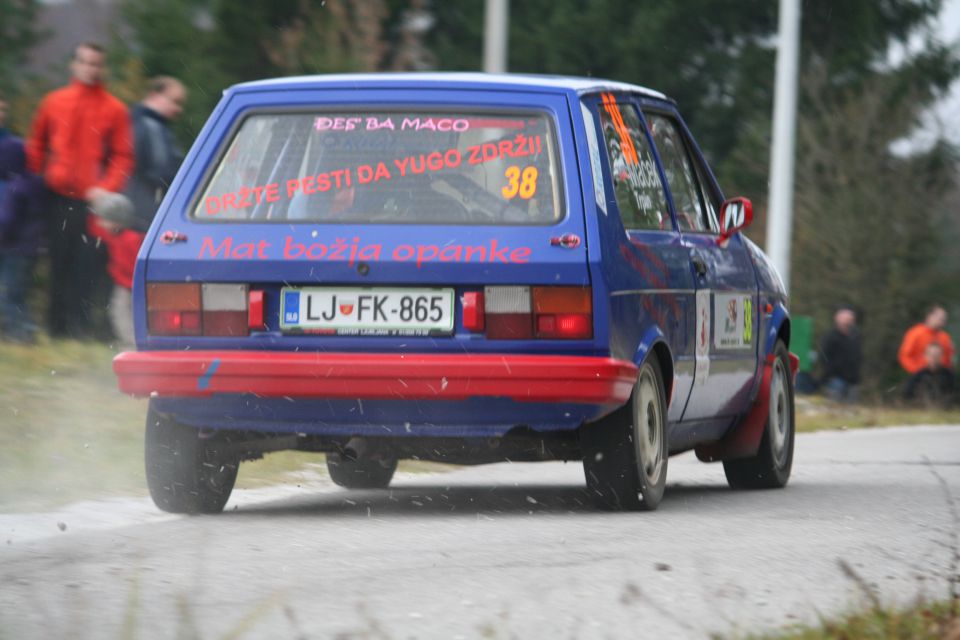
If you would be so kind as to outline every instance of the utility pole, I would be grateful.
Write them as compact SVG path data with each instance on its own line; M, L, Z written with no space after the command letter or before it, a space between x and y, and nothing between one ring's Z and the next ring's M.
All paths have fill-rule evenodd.
M488 73L503 73L507 71L507 45L509 0L485 0L485 17L483 63L483 70Z
M800 21L800 0L779 0L779 28L776 71L770 170L770 195L766 236L766 248L788 291L790 286L790 255L792 231L795 145Z

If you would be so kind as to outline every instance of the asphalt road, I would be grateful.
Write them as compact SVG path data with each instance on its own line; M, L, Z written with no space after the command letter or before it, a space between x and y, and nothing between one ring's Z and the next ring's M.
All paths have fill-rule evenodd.
M594 511L584 493L580 464L501 464L438 474L400 476L388 492L347 492L316 478L278 489L238 492L221 516L181 517L160 514L144 499L83 503L56 513L0 515L0 637L9 638L534 638L703 638L714 632L734 635L771 629L862 605L871 593L888 603L946 597L960 522L960 427L914 427L801 435L798 439L793 479L786 490L738 493L727 489L720 466L699 464L690 454L670 459L667 495L657 513L613 514Z

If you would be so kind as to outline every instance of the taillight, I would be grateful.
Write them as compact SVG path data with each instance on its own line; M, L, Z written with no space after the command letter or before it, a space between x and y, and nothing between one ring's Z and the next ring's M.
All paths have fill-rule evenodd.
M147 285L148 333L155 335L201 335L201 304L200 285L192 283L153 283Z
M484 294L481 292L465 292L461 299L463 314L462 320L464 328L469 331L482 332L485 328L484 305Z
M486 337L490 339L590 339L592 335L592 290L588 287L546 287L494 286L484 288L483 299L485 311ZM478 330L469 325L466 298L464 296L464 327L470 330Z
M202 287L203 335L212 336L243 336L248 335L248 311L247 284L214 284L204 283Z
M579 287L533 287L533 296L536 333L536 338L555 339L588 339L592 337L592 304L591 289Z
M491 339L527 339L533 337L530 291L530 287L492 286L487 286L484 291L486 326L486 338Z
M149 283L147 287L148 332L153 335L184 336L245 336L249 334L248 284Z
M265 329L265 303L264 292L260 290L251 290L249 294L248 323L248 327L251 331L256 330L261 330Z

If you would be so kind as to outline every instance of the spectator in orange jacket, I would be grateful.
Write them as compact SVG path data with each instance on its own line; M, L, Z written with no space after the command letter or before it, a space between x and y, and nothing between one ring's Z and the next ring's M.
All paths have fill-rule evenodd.
M952 370L953 366L954 345L949 335L944 330L947 319L947 313L941 305L934 305L928 310L925 321L910 328L905 334L898 353L898 360L904 370L912 376L917 375L927 367L926 348L932 343L939 344L942 350L941 363L944 368Z
M49 328L51 336L70 336L78 339L109 336L109 327L105 312L111 284L106 273L106 252L97 238L103 232L89 213L89 205L104 194L123 190L134 163L130 117L124 104L104 88L105 51L99 44L87 42L77 46L71 63L71 83L46 95L36 112L26 147L29 170L42 176L48 192L51 269Z

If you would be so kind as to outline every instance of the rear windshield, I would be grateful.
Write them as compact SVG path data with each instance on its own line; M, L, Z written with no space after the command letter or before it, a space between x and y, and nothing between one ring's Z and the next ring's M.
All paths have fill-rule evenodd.
M380 112L329 112L252 114L243 121L221 156L191 214L198 220L292 221L349 223L513 225L548 225L562 218L555 136L549 119L542 113L500 111L493 113L384 111Z

